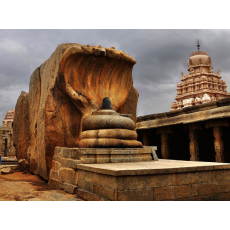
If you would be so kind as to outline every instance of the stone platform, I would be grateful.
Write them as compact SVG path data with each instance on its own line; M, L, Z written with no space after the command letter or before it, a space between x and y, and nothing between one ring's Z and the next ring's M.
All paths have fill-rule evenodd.
M78 164L102 164L109 163L132 162L150 162L153 160L157 162L158 158L155 151L157 147L151 146L141 148L82 148L78 148L56 147L55 149L54 156L52 162L52 166L50 171L49 182L50 186L56 189L62 188L67 192L71 193L75 193L76 189L78 185Z
M78 164L78 180L77 195L85 200L102 200L125 201L135 200L138 201L155 201L188 200L230 200L230 164L220 163L168 160L162 160L149 162L124 163L90 164Z

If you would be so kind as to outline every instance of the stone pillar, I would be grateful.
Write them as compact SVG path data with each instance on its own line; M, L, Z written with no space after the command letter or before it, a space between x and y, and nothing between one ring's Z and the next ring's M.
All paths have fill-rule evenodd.
M198 137L198 130L191 130L193 129L189 130L189 136L190 142L189 146L190 154L190 161L199 161L199 152Z
M203 129L203 125L200 123L192 123L184 126L184 131L189 131L189 137L190 141L189 145L190 155L190 161L199 161L199 152L198 135L198 130L202 130Z
M213 133L215 138L214 143L215 150L216 154L215 158L216 160L216 162L224 162L224 146L222 136L222 127L216 126L214 126L213 129Z
M170 151L169 140L169 134L167 133L161 133L161 143L162 143L161 147L161 151L163 159L169 159L170 155Z
M157 130L157 134L161 134L161 152L163 159L169 159L170 155L170 151L169 138L169 134L172 133L172 129L169 127L162 127Z
M226 119L217 119L215 120L211 120L207 121L205 125L207 129L208 128L213 127L213 134L215 139L214 142L214 146L216 155L215 158L216 162L224 162L224 146L222 136L222 127L225 126L229 127L229 121Z

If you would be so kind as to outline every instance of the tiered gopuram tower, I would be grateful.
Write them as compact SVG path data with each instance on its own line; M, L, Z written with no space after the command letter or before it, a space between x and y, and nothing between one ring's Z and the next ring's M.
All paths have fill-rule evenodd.
M4 121L3 119L3 123L2 127L12 127L12 125L14 118L15 111L13 108L9 110L6 115Z
M14 120L15 109L10 109L6 114L5 118L2 123L2 127L0 127L0 155L7 157L11 156L15 156L15 149L13 145L13 131L12 124Z
M220 69L217 73L213 73L213 70L211 57L207 56L207 53L199 50L199 41L197 45L198 50L190 55L190 57L187 63L188 67L189 74L184 75L182 71L182 77L181 79L182 83L177 83L177 95L175 99L177 103L174 101L171 106L171 110L180 109L184 107L195 105L218 100L222 98L230 97L230 93L227 92L226 88L227 88L225 80L221 80Z

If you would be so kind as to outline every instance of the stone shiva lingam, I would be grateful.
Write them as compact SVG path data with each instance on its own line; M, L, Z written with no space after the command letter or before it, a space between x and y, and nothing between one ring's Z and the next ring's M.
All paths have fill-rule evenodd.
M134 120L130 119L129 115L123 115L112 110L111 102L110 98L107 97L103 99L102 109L98 111L92 113L92 115L88 116L83 119L83 131L80 136L79 147L82 148L141 148L143 147L141 142L137 141L137 133L133 130L135 130L135 125Z
M129 162L133 162L148 161L157 160L157 157L155 153L155 149L148 147L143 147L141 142L137 141L137 134L135 130L135 122L131 119L131 115L118 113L112 110L111 101L109 97L103 98L102 109L94 112L91 115L84 117L82 123L83 131L80 136L79 146L78 151L78 156L82 164L83 163L110 163Z

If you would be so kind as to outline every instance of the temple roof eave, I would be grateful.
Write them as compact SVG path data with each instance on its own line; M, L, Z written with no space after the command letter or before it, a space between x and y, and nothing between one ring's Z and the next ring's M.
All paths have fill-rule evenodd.
M214 103L216 106L217 102L209 102L211 103L206 103L207 105L207 110L199 111L191 113L190 111L185 112L184 109L179 109L182 111L177 115L172 117L168 117L166 112L165 117L161 117L153 119L141 121L137 122L136 126L137 130L145 129L156 128L173 125L183 124L187 124L192 123L204 121L215 119L224 118L230 118L230 105L218 107L214 107ZM213 108L208 109L209 105L207 104L213 104ZM203 106L204 105L200 105L196 106L193 106L194 108L198 108ZM168 112L168 114L175 113L173 112ZM192 106L190 107L192 110ZM187 107L186 110L188 110Z

